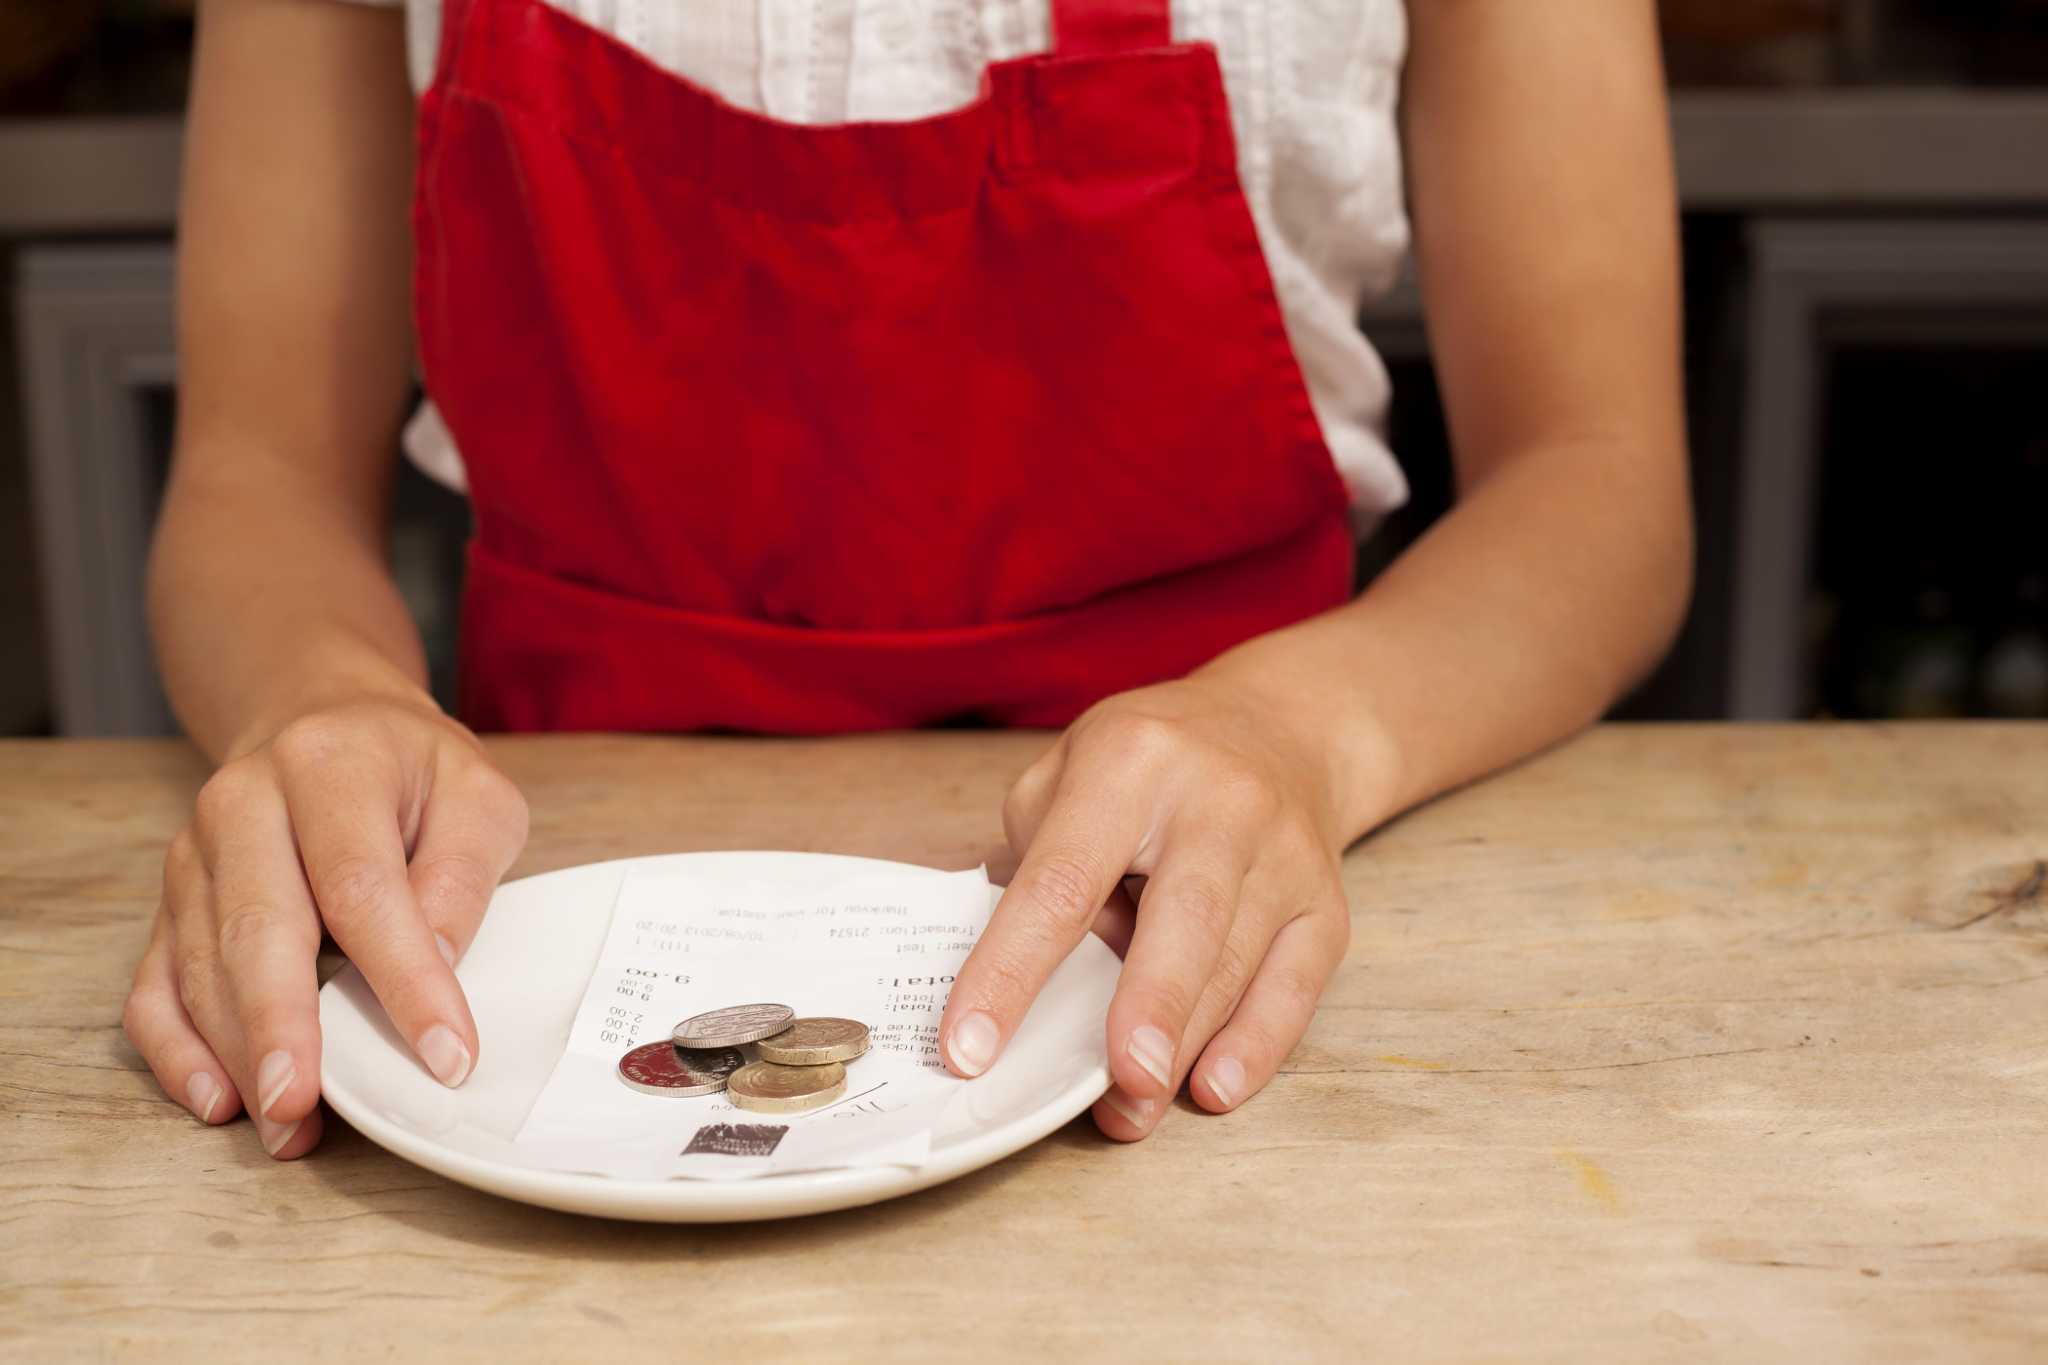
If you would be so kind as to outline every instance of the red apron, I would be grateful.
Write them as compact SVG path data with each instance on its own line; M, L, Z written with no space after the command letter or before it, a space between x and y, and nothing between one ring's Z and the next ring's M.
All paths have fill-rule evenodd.
M462 707L479 728L820 732L913 726L957 718L1057 727L1103 696L1183 674L1236 643L1336 605L1349 593L1354 553L1343 490L1314 418L1240 186L1224 84L1212 46L1171 41L1168 0L1055 0L1053 52L991 65L973 105L912 123L792 126L730 105L539 0L447 0L437 77L422 103L416 203L418 325L426 383L467 465L476 521L463 608Z

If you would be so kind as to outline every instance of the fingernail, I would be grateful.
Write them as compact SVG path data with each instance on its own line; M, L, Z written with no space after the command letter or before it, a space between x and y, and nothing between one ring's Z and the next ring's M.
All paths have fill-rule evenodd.
M1150 1128L1155 1107L1155 1101L1122 1097L1113 1087L1104 1097L1105 1102L1132 1125L1142 1131Z
M268 1117L272 1108L295 1079L296 1071L292 1057L287 1051L280 1049L269 1053L260 1061L257 1078L259 1093L259 1111Z
M259 1130L266 1153L274 1157L295 1135L304 1120L285 1126L275 1125L266 1120L258 1123Z
M437 932L435 938L440 953L447 965L452 969L455 965L456 953L455 947L447 937Z
M188 1098L191 1109L203 1122L210 1122L215 1108L221 1098L223 1090L210 1074L202 1071L193 1074L188 1083Z
M452 1088L460 1085L470 1071L471 1059L468 1050L454 1032L444 1025L437 1024L423 1034L416 1045L418 1053L432 1072L443 1084Z
M1219 1104L1226 1108L1234 1106L1239 1096L1244 1092L1246 1079L1243 1067L1235 1058L1225 1056L1217 1059L1206 1071L1206 1084L1212 1095Z
M1126 1047L1127 1054L1162 1086L1170 1085L1170 1072L1173 1060L1173 1045L1161 1029L1148 1025L1135 1029L1129 1037Z
M973 1011L963 1016L953 1028L948 1045L951 1058L957 1068L969 1076L980 1075L993 1062L999 1042L999 1032L993 1019L985 1012Z

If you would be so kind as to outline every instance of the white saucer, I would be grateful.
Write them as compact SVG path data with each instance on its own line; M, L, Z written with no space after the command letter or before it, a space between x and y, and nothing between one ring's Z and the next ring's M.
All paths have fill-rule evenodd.
M448 1178L504 1197L560 1210L643 1221L712 1222L774 1218L848 1208L916 1191L980 1168L1037 1141L1090 1107L1109 1085L1103 1025L1120 964L1109 947L1090 934L1054 975L997 1065L964 1088L922 1165L791 1174L739 1181L633 1181L552 1171L529 1163L513 1140L563 1052L572 1021L602 946L619 882L628 868L691 868L716 859L721 870L771 877L792 867L854 873L892 866L875 860L822 854L738 852L683 854L606 862L562 870L502 885L457 972L478 1025L481 1049L475 1072L453 1091L435 1081L391 1027L360 973L348 966L322 989L323 1091L333 1110L377 1145Z

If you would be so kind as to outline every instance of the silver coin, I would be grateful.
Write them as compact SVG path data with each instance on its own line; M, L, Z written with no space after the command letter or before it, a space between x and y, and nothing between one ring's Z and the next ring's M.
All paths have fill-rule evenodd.
M730 1076L746 1064L743 1054L732 1048L705 1050L679 1048L669 1041L658 1041L630 1049L620 1060L616 1071L623 1083L636 1091L667 1097L686 1097L715 1093L725 1089Z
M676 1026L673 1035L674 1045L685 1048L727 1047L756 1041L782 1031L794 1018L794 1011L786 1005L770 1003L755 1003L727 1007L692 1016Z

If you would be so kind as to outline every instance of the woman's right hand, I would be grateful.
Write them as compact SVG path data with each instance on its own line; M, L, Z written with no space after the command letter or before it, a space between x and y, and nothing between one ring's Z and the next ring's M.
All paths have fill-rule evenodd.
M469 731L426 704L373 700L330 708L294 720L263 746L224 764L199 792L193 822L170 843L154 929L123 1012L123 1026L167 1093L208 1124L224 1123L248 1109L265 1150L281 1160L301 1156L318 1142L321 1044L315 967L323 927L361 971L393 1023L431 1073L452 1088L469 1076L479 1051L476 1028L452 966L471 941L497 882L523 847L529 823L525 801Z

